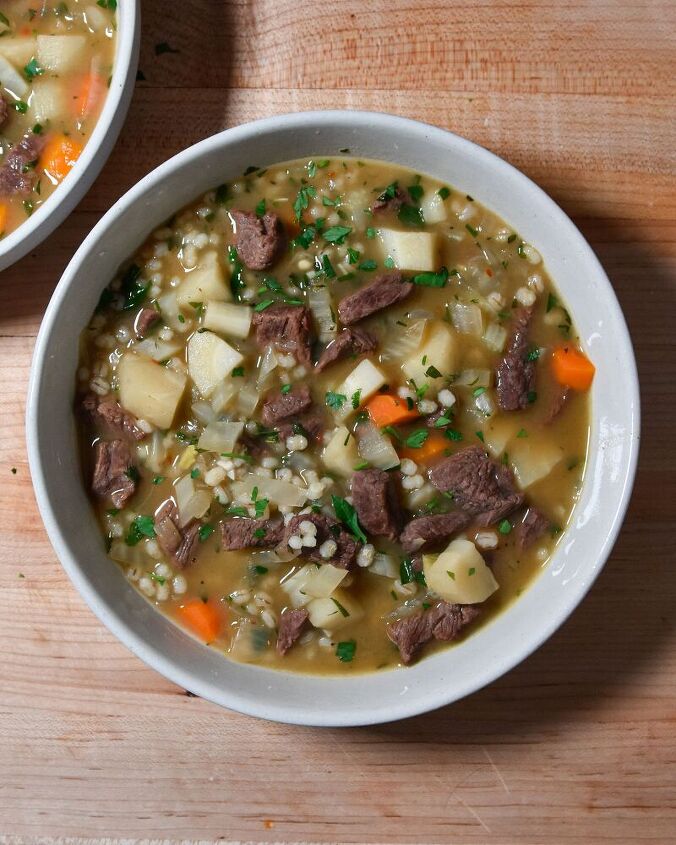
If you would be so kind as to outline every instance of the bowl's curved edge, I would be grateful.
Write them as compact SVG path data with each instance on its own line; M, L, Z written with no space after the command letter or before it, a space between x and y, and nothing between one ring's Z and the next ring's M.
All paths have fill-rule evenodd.
M124 124L133 95L140 51L141 21L140 0L132 0L128 3L118 5L118 15L124 15L124 25L118 29L114 71L108 95L99 119L82 153L68 177L55 189L45 202L20 226L0 241L0 272L15 263L45 240L64 221L86 194L105 165Z
M233 690L225 690L193 677L167 655L140 638L113 609L105 605L69 555L47 495L38 447L38 422L40 366L59 309L60 299L65 295L70 278L75 272L80 259L96 242L112 217L135 200L189 155L196 156L216 139L226 135L233 141L279 127L280 123L290 125L310 120L335 119L338 113L344 121L368 126L374 119L389 122L394 130L399 124L409 124L419 129L419 122L383 114L367 112L329 112L298 113L265 119L231 129L203 141L171 158L130 189L99 222L85 240L67 267L49 305L37 339L29 384L26 425L29 461L39 507L47 532L61 562L74 584L97 617L138 657L175 683L214 703L254 716L298 725L336 727L376 724L414 716L446 705L482 688L524 660L560 627L591 587L604 565L617 538L629 501L637 466L640 425L640 409L637 370L628 330L616 296L596 255L572 221L548 195L524 174L486 149L437 127L425 126L427 132L453 136L456 142L506 168L540 195L541 199L568 229L568 233L595 266L606 287L605 291L623 331L622 344L627 354L624 389L628 391L631 407L628 455L624 469L621 498L595 564L587 578L578 581L566 612L549 621L526 646L515 650L497 670L478 672L471 681L457 684L453 693L430 696L423 705L403 699L385 704L365 715L352 713L339 715L319 711L290 713L288 708L268 702L253 701ZM341 683L345 680L325 678L324 683Z

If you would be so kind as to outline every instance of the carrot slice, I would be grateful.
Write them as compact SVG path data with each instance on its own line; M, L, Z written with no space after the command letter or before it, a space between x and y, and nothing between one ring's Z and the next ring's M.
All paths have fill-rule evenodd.
M107 84L105 79L98 73L92 72L85 75L81 80L73 97L72 104L73 110L76 116L83 118L91 114L96 112L107 94Z
M223 620L218 610L212 604L206 603L198 599L191 599L179 608L179 614L182 621L206 643L210 643L217 638L223 627Z
M0 203L0 234L4 233L7 224L8 214L8 206L4 203Z
M568 346L555 349L552 356L552 366L555 378L562 385L581 391L587 390L591 386L595 372L595 368L592 362L582 353Z
M398 451L402 458L408 458L418 464L429 464L440 458L450 446L449 440L442 434L438 432L432 431L424 443L418 448L404 447Z
M381 428L388 425L394 425L417 419L420 414L415 406L409 409L407 401L393 394L376 394L365 405L366 409L374 424Z
M39 160L39 168L45 172L52 180L58 183L62 181L76 162L83 149L83 145L79 141L61 134L55 134L46 143Z

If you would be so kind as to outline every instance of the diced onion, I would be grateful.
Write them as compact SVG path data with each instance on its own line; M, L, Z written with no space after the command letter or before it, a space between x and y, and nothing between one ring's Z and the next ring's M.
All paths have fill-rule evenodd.
M202 425L207 425L216 419L216 413L210 403L204 400L196 400L191 407L192 414Z
M318 337L321 342L326 344L333 340L336 336L337 332L337 325L330 293L327 287L323 286L310 289L307 294L307 299L308 305L313 315L318 328Z
M152 471L158 473L166 459L166 448L164 444L164 436L161 431L155 429L150 438L147 438L142 445L138 447L140 460L142 464Z
M303 590L307 595L313 598L325 598L330 596L342 582L347 574L347 569L338 568L328 563L319 566L319 568L313 567L304 583Z
M399 565L396 559L391 555L377 552L371 565L368 571L387 578L395 579L399 577Z
M265 498L277 506L300 507L307 501L307 490L299 487L292 483L273 478L268 478L250 473L242 479L231 484L231 489L236 498L241 501L250 500L254 486L258 488L258 497L261 499Z
M358 444L358 451L361 457L371 465L384 470L398 466L400 462L399 457L388 436L386 435L369 421L358 426L356 433Z
M280 583L281 588L286 592L293 607L296 608L301 607L308 603L311 597L305 592L304 587L306 582L312 571L317 571L317 566L314 564L308 564L303 566L298 570L284 577Z
M136 344L135 349L145 355L156 361L164 361L176 355L183 347L179 344L166 342L156 338L146 338Z
M18 98L23 97L29 89L27 83L10 62L0 55L0 78L2 87L9 91Z
M489 387L491 384L491 370L475 368L469 368L462 371L454 383L454 385L462 386L481 387Z
M237 407L242 416L247 417L251 417L258 404L260 396L256 386L250 382L243 385L237 394Z
M244 423L240 422L220 421L215 420L209 423L203 431L198 441L198 448L207 451L223 453L235 451L235 445L244 428Z
M409 325L403 332L399 326L392 326L390 331L388 331L381 350L381 356L382 360L396 359L401 359L405 358L418 349L421 343L427 320L419 319Z
M507 331L504 327L497 323L493 322L488 325L484 333L483 340L486 346L493 352L502 352L504 348L507 337Z
M495 405L492 398L489 393L483 393L476 397L475 402L477 409L487 417L492 415L495 411Z
M211 406L216 414L222 413L234 398L237 392L237 386L234 379L225 379L216 387L211 397Z
M146 553L142 544L130 546L122 539L117 539L112 542L110 547L109 554L112 559L118 562L134 566L147 564Z
M470 303L466 303L455 302L448 305L453 324L460 333L470 334L481 337L483 333L483 323L481 310L476 304Z
M178 331L182 326L179 320L179 310L176 295L176 293L172 291L158 298L157 301L164 322Z
M262 356L261 357L257 377L257 388L260 389L266 382L271 373L278 367L279 362L276 354L272 346L267 346Z
M180 527L184 527L193 519L199 519L206 513L211 504L211 494L204 489L197 489L190 475L185 475L176 481L174 485L176 502L179 513L179 521Z

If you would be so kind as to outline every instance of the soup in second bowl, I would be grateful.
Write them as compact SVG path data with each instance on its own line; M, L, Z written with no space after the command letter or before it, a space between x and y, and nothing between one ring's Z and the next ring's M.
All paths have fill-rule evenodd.
M67 2L36 2L32 0L15 0L0 5L0 237L16 229L46 200L75 164L97 121L108 91L114 54L116 0L71 0Z
M231 659L316 674L375 670L411 661L475 630L516 599L547 562L566 525L580 489L591 420L587 393L595 369L580 349L574 326L535 249L493 213L452 187L388 163L341 157L250 168L242 178L208 193L157 230L105 290L82 339L77 401L84 463L110 556L123 567L130 581L162 611Z

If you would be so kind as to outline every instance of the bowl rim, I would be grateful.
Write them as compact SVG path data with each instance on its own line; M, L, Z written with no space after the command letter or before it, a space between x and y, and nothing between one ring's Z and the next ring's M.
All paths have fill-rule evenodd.
M637 465L640 424L640 400L635 357L626 323L610 281L589 244L563 210L531 179L503 159L483 147L442 128L390 114L351 110L325 110L295 113L260 119L217 133L175 155L149 173L122 196L92 229L65 269L47 309L35 345L28 390L26 428L29 462L38 506L49 537L60 562L92 611L122 643L144 662L176 684L212 702L241 713L285 723L312 726L352 726L377 724L410 717L447 705L486 686L523 661L564 623L595 582L615 543L629 503ZM197 677L167 653L145 639L124 620L87 579L79 563L70 552L49 497L39 449L39 422L37 412L41 374L51 335L57 325L61 306L85 256L94 250L112 222L126 213L144 194L160 185L166 176L215 147L227 151L228 146L256 136L287 129L302 129L338 121L346 128L372 131L374 124L392 131L407 130L434 136L459 147L498 174L507 174L542 203L556 222L561 239L574 245L594 270L621 337L615 336L626 358L623 389L628 404L628 450L620 468L621 490L615 510L604 519L607 533L600 544L598 555L568 589L566 604L557 614L549 614L527 641L517 642L490 670L482 665L469 681L463 678L449 691L429 692L419 700L405 697L365 713L319 712L317 708L298 712L283 703L253 700L238 691ZM348 683L362 675L350 678L321 677L325 683ZM300 678L317 678L303 673Z
M140 0L120 0L116 10L117 28L113 72L107 96L99 118L82 152L72 170L36 211L19 226L0 241L0 272L15 263L47 238L66 218L88 191L109 157L123 124L132 98L138 63L140 44Z

